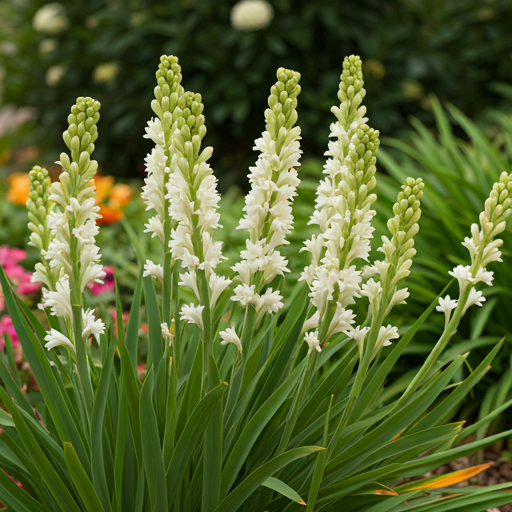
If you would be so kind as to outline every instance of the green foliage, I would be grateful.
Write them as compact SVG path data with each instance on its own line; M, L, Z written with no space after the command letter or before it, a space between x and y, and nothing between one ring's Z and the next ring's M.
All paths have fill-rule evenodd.
M467 261L467 251L460 243L481 209L487 196L486 191L503 170L507 172L512 168L512 120L509 114L495 110L488 111L487 117L490 127L486 132L450 103L443 105L433 96L431 100L436 119L437 131L430 130L416 118L412 120L415 132L407 143L396 139L384 140L389 149L381 150L378 160L390 176L382 176L379 184L382 209L379 213L383 223L392 202L394 187L407 176L421 176L426 183L426 193L422 208L421 229L416 238L418 256L415 260L415 269L409 282L411 290L411 311L421 311L433 298L433 283L441 286L445 281L447 273L453 266ZM479 361L488 344L502 336L510 336L509 312L512 305L510 291L505 284L512 281L512 266L505 264L493 268L497 286L486 291L487 301L479 311L474 311L471 320L462 323L457 337L473 354L470 358L471 365ZM470 409L465 411L466 416L482 402L478 417L485 417L491 408L500 407L510 396L512 385L509 375L510 341L507 337L506 347L479 388L481 397ZM504 234L504 259L510 255L511 232L509 228ZM431 330L434 335L442 330L441 323L432 323ZM499 88L503 95L512 93L510 87L501 84ZM428 341L418 352L426 353L430 350ZM489 337L482 336L484 324ZM485 432L484 428L478 431L481 437Z
M37 332L45 332L35 318L27 319L17 304L3 273L0 278L12 316L28 359L36 374L46 406L41 410L45 423L38 422L14 381L2 379L8 390L0 389L0 397L10 414L0 414L0 465L20 482L30 495L5 481L0 489L0 498L14 511L50 510L55 511L171 510L198 510L201 502L202 438L217 403L226 408L227 383L221 383L200 398L201 378L184 360L181 365L168 356L180 357L171 346L160 345L166 356L149 368L142 383L134 372L130 355L121 337L116 339L110 329L105 339L101 366L94 368L95 397L92 417L80 417L78 395L63 383L73 380L64 363L52 372ZM512 493L495 486L443 500L445 509L434 506L444 489L423 491L391 489L399 478L423 474L436 466L503 438L508 432L460 446L456 440L465 436L460 424L442 425L446 411L460 401L483 375L500 347L496 346L464 381L454 388L446 388L466 357L459 356L415 390L409 401L399 405L399 395L384 399L380 385L417 330L417 325L397 346L383 355L365 379L365 393L358 402L327 465L315 510L410 510L466 510L462 506L484 502L489 507L512 501ZM311 359L315 374L301 399L301 407L290 443L282 454L276 452L306 360L282 367L278 361L292 357L300 345L300 329L293 329L288 336L282 332L283 326L269 330L261 350L269 354L229 416L225 415L224 431L216 441L224 446L221 495L215 511L299 510L300 496L307 502L311 471L320 446L325 444L344 413L353 381L342 371L356 350L353 344L340 341L336 360L323 357ZM284 315L299 327L302 321L303 301L292 301ZM183 354L197 346L192 328L187 328L174 344L185 345ZM230 356L225 347L214 345L213 371L222 359ZM228 368L219 374L221 379L230 377Z
M425 478L400 485L402 479L420 476L442 464L470 454L511 434L511 430L462 444L468 433L482 432L505 407L489 403L484 416L472 427L446 422L487 371L501 347L503 340L486 352L465 378L457 379L468 356L464 343L444 351L461 316L465 300L456 308L447 327L419 370L414 370L405 391L388 379L395 365L410 343L423 337L421 330L446 288L433 298L425 312L408 328L399 342L377 351L377 332L387 313L372 315L368 339L353 340L338 332L314 349L304 343L304 322L312 311L306 284L289 285L285 308L256 322L252 306L243 311L234 301L219 299L217 309L202 315L202 329L177 315L186 293L175 283L180 264L175 262L170 277L172 281L167 299L140 269L126 331L120 321L117 337L110 323L101 338L99 355L91 350L77 320L74 331L83 337L85 363L78 373L70 343L45 352L45 328L15 294L4 271L0 267L0 282L13 323L40 390L36 413L9 360L0 359L0 400L6 410L0 413L0 499L14 512L48 511L57 512L245 512L302 510L305 501L309 511L372 512L410 510L419 512L478 511L512 502L510 485L466 488L459 494L448 487L485 469L485 465L439 478ZM419 211L422 181L410 178L402 188L390 226L399 259L412 249L412 240L395 229L405 226L412 237ZM149 329L149 350L144 377L137 371L138 337L142 297ZM231 324L242 333L240 347L219 343L217 331ZM135 228L125 224L142 268L147 250ZM175 321L162 327L162 316L168 314L168 305ZM116 286L116 310L122 312L121 296ZM504 188L510 177L500 176ZM49 316L58 330L57 318ZM73 309L80 298L73 296ZM74 160L84 158L75 151Z
M489 80L512 81L510 50L512 46L512 6L508 0L439 0L361 1L271 0L275 18L265 30L249 32L238 31L230 24L230 12L235 0L199 0L108 2L104 0L78 0L63 3L69 22L68 28L56 34L44 34L33 30L32 19L38 8L46 4L43 0L28 2L2 2L0 9L0 66L5 69L2 102L37 107L39 134L49 149L48 162L57 159L51 148L56 148L65 125L68 104L73 103L75 91L85 91L112 107L102 116L103 136L97 154L103 166L121 177L140 167L148 147L141 138L153 86L152 63L163 53L174 53L185 63L186 88L202 91L207 115L213 128L209 142L218 149L212 164L225 172L224 187L234 181L245 185L246 168L251 162L252 143L261 130L260 111L266 103L266 84L280 65L297 70L304 75L300 118L307 151L323 154L327 132L323 114L329 108L338 84L337 71L343 54L358 53L364 58L367 83L374 93L367 104L372 112L372 124L383 133L396 133L407 126L406 119L412 114L431 124L426 93L431 92L449 99L473 117L497 99L488 92ZM96 66L113 63L119 71L111 81L103 81ZM59 82L52 86L47 84L48 69L64 65L65 71Z

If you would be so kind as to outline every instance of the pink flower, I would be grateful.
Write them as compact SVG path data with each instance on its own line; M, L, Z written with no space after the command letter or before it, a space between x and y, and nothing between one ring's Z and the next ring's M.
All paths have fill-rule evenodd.
M0 262L4 267L15 264L25 259L27 255L25 251L21 249L15 248L11 248L5 245L0 247Z
M92 294L96 295L100 295L105 292L111 291L115 289L114 272L114 268L110 266L105 266L104 271L106 272L106 276L103 278L104 284L94 283L94 282L89 284L88 287Z
M16 248L11 248L7 246L0 246L0 261L6 273L11 280L17 292L21 295L30 295L36 292L40 289L40 283L31 283L31 273L22 267L19 263L22 260L26 258L26 251ZM0 290L0 310L3 310L5 306L4 298Z
M20 342L14 327L12 320L10 316L6 315L0 321L0 350L3 350L5 343L4 338L4 334L8 334L11 340L13 347L20 345Z

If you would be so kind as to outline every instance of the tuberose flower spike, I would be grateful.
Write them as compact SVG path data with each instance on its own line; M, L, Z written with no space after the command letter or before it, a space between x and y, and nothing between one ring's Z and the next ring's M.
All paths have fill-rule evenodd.
M380 331L374 343L372 358L384 346L390 345L390 340L398 337L397 328L390 325L385 328L381 325L393 307L398 304L403 304L409 295L407 288L398 289L398 282L409 275L413 257L416 253L414 246L414 237L419 229L418 222L421 216L420 201L423 194L424 183L422 179L407 178L406 182L401 188L396 202L393 207L394 216L387 223L392 239L382 235L383 246L377 249L385 254L384 260L376 261L374 265L365 269L364 276L376 274L378 281L371 277L361 288L360 296L366 296L369 300L370 311L372 315L372 325L377 322L380 326ZM363 353L364 341L360 334L364 330L360 327L355 329L351 327L344 332L358 343L361 357Z
M171 172L167 186L167 199L169 206L169 214L174 226L171 230L169 245L173 258L180 260L187 273L180 276L183 284L199 290L197 272L203 272L209 285L209 296L210 308L213 309L216 299L229 284L231 280L215 275L215 269L223 257L221 252L222 242L213 240L213 232L220 227L220 216L218 212L220 197L217 191L217 180L207 162L213 151L211 146L201 150L201 142L206 133L205 120L203 113L204 106L201 101L201 95L187 92L179 98L178 105L179 112L172 141L175 150L171 162Z
M458 265L448 274L458 279L459 289L459 298L456 302L457 306L461 305L463 315L470 306L475 305L481 306L485 299L480 291L474 288L480 281L492 287L493 279L493 272L486 269L487 265L492 262L501 262L501 252L498 248L503 244L502 240L495 237L505 230L507 218L512 214L512 174L503 173L494 185L489 197L485 203L484 209L479 216L480 226L475 223L471 227L471 237L466 237L462 244L467 248L471 258L471 266ZM446 324L448 324L453 307L454 301L447 297L439 302L438 310L445 313Z
M236 287L232 300L237 301L245 308L250 304L256 307L262 300L260 295L262 288L272 282L276 276L288 272L287 261L276 248L287 243L286 237L291 231L293 225L292 204L299 181L295 168L299 165L300 151L300 128L294 126L298 117L296 111L300 74L280 67L277 72L277 81L272 87L268 102L269 107L265 112L266 128L261 137L255 141L255 149L261 152L255 166L250 168L249 178L251 185L251 190L246 197L245 213L237 229L249 230L249 237L246 243L246 250L241 252L242 261L232 267L242 284ZM282 306L280 294L274 292L275 303L268 311L276 311ZM273 288L267 288L266 304ZM247 289L251 290L250 298L247 300Z
M44 257L45 254L48 249L51 238L51 234L47 222L47 218L54 206L49 202L49 191L51 183L47 170L36 165L29 173L30 186L29 197L26 204L28 212L29 221L28 226L31 231L29 244L38 249L43 257L43 261L36 263L35 270L30 281L42 283L48 289L53 290L58 276L55 269L50 268L49 262Z
M145 138L150 138L156 145L145 160L148 175L141 195L147 206L146 210L155 210L155 215L147 222L145 231L160 239L166 251L170 233L170 228L166 204L167 184L169 177L171 157L175 153L172 143L172 139L177 117L181 114L181 110L177 108L179 99L184 94L184 90L181 84L182 76L177 57L163 55L161 59L156 75L157 84L154 90L155 97L152 101L151 106L157 117L148 122Z
M338 121L331 125L331 136L336 139L329 143L327 154L329 158L324 168L326 178L320 182L317 192L316 207L309 223L319 225L321 234L306 242L306 249L312 253L312 262L304 271L301 278L307 282L311 290L310 296L319 313L318 317L321 325L320 338L323 342L336 332L345 331L353 321L351 311L346 309L359 295L361 273L352 262L358 259L368 260L373 229L371 221L376 212L370 209L377 196L372 191L375 187L376 158L375 154L379 146L379 132L369 127L365 116L366 108L361 104L365 94L360 57L350 56L344 60L338 97L341 103L339 107L331 108Z
M71 113L68 117L69 126L62 136L70 152L71 158L65 153L61 153L59 162L63 169L58 180L50 186L49 202L56 205L49 213L46 220L50 233L50 241L44 256L59 277L55 285L55 290L43 289L43 304L53 305L54 314L63 317L71 323L71 296L74 295L73 304L80 305L82 301L81 296L87 285L93 282L100 282L105 273L101 264L99 250L94 240L98 232L97 220L99 207L95 206L95 188L93 180L99 164L90 158L94 150L94 143L98 136L96 124L99 120L100 103L91 98L79 97L71 109ZM95 322L94 333L99 334L105 326L100 320L95 321L92 311L86 318L89 323ZM77 339L87 327L82 319L82 326L69 338Z
M408 296L407 288L397 289L398 282L410 274L410 268L412 264L412 259L416 253L414 246L414 237L419 229L418 222L421 216L420 201L423 194L424 183L422 179L407 178L406 183L402 186L396 202L393 207L394 216L387 223L392 238L382 237L383 246L377 249L385 254L384 260L376 261L372 269L380 277L381 289L379 296L375 296L371 291L372 278L363 287L362 295L368 296L371 307L376 300L379 310L385 318L396 304L403 303Z

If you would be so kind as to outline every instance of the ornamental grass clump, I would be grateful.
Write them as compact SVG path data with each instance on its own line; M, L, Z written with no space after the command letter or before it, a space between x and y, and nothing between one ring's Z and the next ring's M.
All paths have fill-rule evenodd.
M494 410L471 426L446 422L487 370L502 343L497 344L463 381L454 380L468 355L454 346L444 352L467 309L484 301L479 286L492 284L492 271L486 268L501 260L498 236L512 210L512 175L503 174L495 185L479 219L464 242L470 253L471 265L456 267L452 274L459 282L459 299L443 298L448 285L415 323L402 332L386 321L391 310L404 304L410 294L404 284L416 252L413 241L421 223L422 179L408 178L401 188L379 250L382 256L370 264L379 133L370 127L363 101L365 92L359 57L345 58L325 168L311 219L318 233L304 243L312 258L298 283L285 283L289 264L280 251L293 227L292 202L299 184L300 133L296 109L300 92L299 73L280 68L265 111L266 128L254 147L259 155L249 174L251 188L238 229L248 232L245 250L226 276L221 271L222 245L216 238L221 219L217 181L209 163L212 148L202 146L207 128L200 94L185 91L177 58L162 56L158 71L152 118L146 131L154 146L146 160L147 175L142 195L151 215L145 230L161 242L159 260L147 260L138 234L126 224L141 266L125 328L120 295L116 288L117 329L88 306L87 287L105 277L96 243L98 208L94 203L94 175L98 164L91 157L97 136L100 103L83 97L72 107L64 140L70 152L60 154L60 181L50 184L46 170L33 168L29 202L31 242L42 254L32 280L42 283L47 326L19 299L2 269L0 279L12 319L40 392L26 394L7 359L0 358L0 397L5 409L0 409L0 501L15 512L212 512L309 511L380 512L413 510L419 512L480 511L512 502L512 485L450 488L488 468L488 463L437 477L420 477L438 466L474 452L512 433L508 432L462 444L472 434L492 421L504 408ZM436 308L445 314L446 326L436 345L403 393L389 383L390 373L411 340L421 338L420 327ZM139 377L139 326L143 317L150 329L145 374Z

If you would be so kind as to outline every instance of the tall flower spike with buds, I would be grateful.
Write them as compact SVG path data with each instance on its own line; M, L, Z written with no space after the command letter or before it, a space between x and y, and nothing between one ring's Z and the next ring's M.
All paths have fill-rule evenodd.
M167 185L169 178L171 158L175 151L172 142L173 133L176 126L176 118L182 113L177 107L179 98L185 93L181 83L182 78L181 69L175 56L162 56L156 73L157 85L154 90L155 98L151 104L153 110L157 117L148 122L145 138L150 138L156 145L145 159L147 174L143 188L142 197L147 206L146 210L154 210L155 215L147 222L145 232L150 232L152 237L157 237L161 240L165 252L167 252L171 228L168 210ZM151 275L157 278L163 278L163 265L147 260L145 267L145 275Z
M376 212L370 209L377 196L371 192L376 184L375 154L379 146L379 132L369 127L365 116L366 108L360 104L365 96L360 57L350 56L344 60L338 97L341 103L339 107L331 108L339 121L331 125L331 136L337 139L332 141L326 154L329 158L323 172L328 176L321 181L317 191L316 207L309 224L319 224L321 234L306 242L306 249L312 253L312 264L304 269L301 279L307 282L311 291L310 295L319 315L313 317L319 323L319 339L322 344L334 333L346 330L353 321L352 311L347 308L358 295L361 278L360 272L353 263L356 259L367 260L373 231L371 221Z
M41 283L49 290L53 290L58 277L57 273L57 269L50 267L49 263L44 257L48 249L51 238L51 234L47 222L47 218L51 213L53 206L49 200L49 191L51 183L47 170L38 166L34 166L29 175L30 184L29 197L26 204L28 212L29 221L28 226L31 231L29 244L38 249L43 257L43 262L36 263L34 272L31 281Z
M210 147L201 150L201 142L206 133L201 95L187 92L179 98L178 105L179 112L172 142L175 149L171 162L171 173L167 184L169 207L169 215L176 227L172 229L169 244L173 257L180 260L187 271L180 275L181 280L180 284L190 287L203 304L208 302L212 311L218 297L231 281L214 273L215 269L223 257L221 252L222 242L213 240L213 232L220 227L218 210L220 198L216 188L217 180L207 162L214 150ZM194 319L201 316L197 310L195 316L191 309L197 306L189 305L182 317L199 325ZM199 281L199 273L204 277L206 288L202 287Z
M459 288L459 299L455 301L448 296L444 299L440 298L437 310L444 313L446 325L449 323L451 312L463 303L461 314L465 313L468 308L473 305L481 306L485 299L480 291L476 290L475 286L480 281L492 287L493 277L493 272L486 269L487 265L495 261L501 262L501 252L499 248L503 243L502 239L496 238L506 228L506 221L512 212L512 175L504 172L500 175L499 181L495 183L489 197L486 201L484 211L479 215L480 227L476 223L471 226L471 238L467 236L462 244L468 249L471 259L471 266L458 265L449 274L458 280Z
M261 137L255 141L255 149L261 151L255 166L251 168L249 178L252 188L246 197L245 214L237 228L249 230L249 237L246 243L246 250L241 252L242 260L231 268L237 273L236 279L243 283L236 287L232 300L237 301L245 308L250 304L257 309L257 315L261 316L266 312L274 312L282 307L281 297L279 293L268 287L264 295L260 295L262 288L272 282L275 277L289 271L287 267L287 261L276 248L287 243L286 238L293 226L292 203L299 181L295 168L299 165L300 151L300 127L293 127L297 120L297 98L300 92L299 80L300 74L280 67L277 72L277 82L272 87L268 102L269 108L265 111L266 128Z
M80 97L72 108L68 120L69 126L62 136L70 152L71 158L65 153L61 153L59 163L63 169L57 182L51 184L49 200L56 205L47 217L51 240L44 256L49 262L50 267L56 269L59 275L54 291L43 290L43 304L51 308L55 315L63 317L67 325L74 326L68 334L73 340L82 363L81 378L86 371L84 333L98 335L105 329L102 321L96 320L91 312L84 313L82 309L82 294L89 283L97 282L101 283L105 273L101 264L99 250L95 243L95 237L98 233L97 219L99 207L95 206L95 189L93 178L96 173L98 165L90 156L94 150L94 143L97 138L97 124L99 117L100 103L90 98ZM61 344L57 338L53 339L51 331L47 338L49 348Z
M372 316L372 325L377 325L380 329L373 351L374 356L381 347L390 344L389 340L398 337L396 329L390 325L386 328L382 327L382 323L395 305L404 304L409 294L407 288L398 288L399 282L409 275L413 257L416 253L414 246L414 237L419 229L418 222L421 216L420 201L423 194L424 183L422 179L407 178L406 182L401 188L396 202L393 207L394 216L387 223L392 239L382 235L382 246L378 250L384 253L385 258L366 268L364 272L365 276L376 274L379 280L371 278L362 286L361 295L368 297ZM368 328L350 328L346 331L347 335L357 341L361 357L363 350L363 344Z

